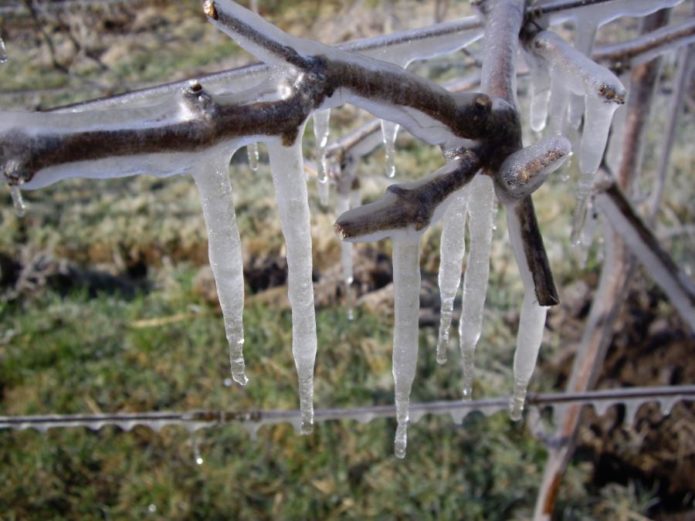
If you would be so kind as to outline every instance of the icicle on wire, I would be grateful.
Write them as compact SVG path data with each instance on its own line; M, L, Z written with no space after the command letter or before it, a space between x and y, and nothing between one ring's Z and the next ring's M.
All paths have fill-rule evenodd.
M313 427L313 386L314 370L317 347L316 325L312 276L312 249L310 219L306 182L303 164L301 137L292 145L286 148L278 141L268 141L268 148L271 170L276 193L277 204L287 251L288 275L288 292L292 313L292 350L298 375L300 408L302 412L300 430L303 434L311 434Z
M215 279L219 301L223 312L226 337L228 342L232 379L243 387L248 382L243 354L244 337L243 318L244 296L243 261L241 250L241 244L232 197L232 189L229 177L229 160L233 153L227 146L216 148L201 155L193 173L193 177L200 196L203 213L208 235L210 265Z
M467 190L464 189L451 203L443 218L443 227L441 235L440 260L438 279L441 301L440 321L436 353L436 359L439 364L445 364L447 360L447 354L449 343L454 301L461 282L463 258L465 254L465 232L467 213Z
M314 111L313 116L313 120L314 124L313 129L316 142L316 157L318 177L317 178L317 184L320 203L325 207L328 206L329 198L329 186L330 188L327 157L327 149L330 132L330 117L331 113L330 109Z
M461 316L459 322L459 337L463 377L462 392L464 399L471 399L474 376L474 353L482 331L484 308L488 284L490 264L490 250L492 239L495 211L494 191L491 179L487 176L478 175L470 182L468 208L468 228L470 240L468 258L463 281Z
M406 235L393 237L393 271L395 316L393 350L393 370L397 427L394 442L394 453L397 458L405 458L407 445L407 431L410 418L410 395L417 367L420 294L421 279L419 262L420 256L419 234L410 235L407 231Z

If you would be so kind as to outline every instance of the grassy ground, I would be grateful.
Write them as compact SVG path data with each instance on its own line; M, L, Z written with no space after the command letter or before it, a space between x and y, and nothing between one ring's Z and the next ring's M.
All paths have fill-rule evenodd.
M283 298L282 244L267 166L253 174L240 153L231 168L245 257L248 280L246 357L250 382L245 390L229 385L226 349L220 312L206 282L206 238L196 195L191 179L130 179L105 182L71 181L28 195L29 215L21 221L14 216L7 195L0 211L0 286L0 415L193 409L200 408L239 410L295 408L297 404L289 312ZM346 421L319 424L311 437L297 436L289 424L263 428L252 437L242 426L228 425L192 434L174 426L157 433L139 426L129 433L115 429L0 432L0 518L13 519L529 519L546 451L525 429L500 414L487 418L475 414L457 427L447 418L424 418L411 427L408 459L398 462L392 455L394 421L376 420L368 424ZM58 72L44 73L50 60L35 39L15 40L19 55L0 78L2 87L67 86L95 79L114 85L175 79L243 60L226 40L203 24L190 3L179 9L156 7L112 15L123 24L104 37L107 72L82 56L73 68L82 80ZM382 305L359 307L356 320L349 322L342 305L322 305L318 311L319 349L316 377L316 407L344 407L392 403L390 307ZM510 367L521 287L504 236L503 215L499 215L485 328L478 355L478 396L504 395L511 387ZM634 483L596 488L591 485L592 465L576 462L564 481L558 519L642 519L657 491ZM597 257L581 269L567 240L569 190L560 182L542 189L539 213L554 268L563 291L579 278L595 284ZM423 326L414 401L457 398L460 374L456 354L444 368L434 363L435 329ZM562 377L555 362L577 337L563 311L558 313L548 332L533 390L556 389ZM313 214L317 282L330 284L330 271L338 259L338 244L332 230L333 215L318 211ZM330 34L323 3L267 4L268 14L290 28L303 25ZM406 138L400 142L399 175L406 178L435 168L441 155ZM436 281L438 237L428 234L423 255L423 277L427 285ZM384 187L382 156L378 153L364 164L363 173L374 177L375 194ZM364 271L391 246L383 243L362 251ZM40 105L71 101L80 93L41 94ZM673 206L692 218L679 190ZM423 12L420 4L403 2L404 13ZM681 152L676 164L687 165L689 155ZM138 38L131 37L137 20L142 28ZM10 35L33 34L9 28ZM196 463L196 446L205 462Z

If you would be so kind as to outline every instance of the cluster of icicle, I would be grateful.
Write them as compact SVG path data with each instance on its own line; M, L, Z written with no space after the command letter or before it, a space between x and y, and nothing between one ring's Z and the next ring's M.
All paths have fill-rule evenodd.
M157 154L79 162L45 169L23 188L38 188L69 177L105 178L144 174L163 176L191 173L199 192L209 240L209 258L217 286L229 347L232 377L239 385L245 385L243 313L244 293L241 242L237 227L228 168L230 159L237 149L247 146L251 166L258 168L258 141L266 144L279 213L287 248L289 298L292 310L292 349L298 375L302 433L311 433L313 422L313 379L317 345L312 276L312 251L308 197L302 147L303 127L294 143L288 146L277 137L249 136L224 143L204 152ZM587 59L583 31L574 48L550 31L539 31L527 49L533 77L532 128L542 131L548 111L552 114L550 139L540 142L534 154L549 146L564 152L535 173L540 182L569 155L569 144L552 136L562 133L567 121L572 121L581 100L584 107L584 128L579 162L586 176L594 174L601 160L613 112L626 93L615 75ZM442 364L446 359L454 299L460 285L465 246L463 231L467 224L469 239L459 331L463 376L463 397L472 397L474 351L481 334L489 268L489 260L496 203L491 179L477 175L467 188L451 196L434 217L444 219L439 281L443 299L437 358ZM393 370L398 425L395 442L395 455L405 457L410 395L417 365L420 274L419 262L421 230L398 229L381 236L393 239L395 310ZM321 201L328 202L331 179L345 175L327 162L330 109L348 102L366 109L383 120L382 129L390 178L395 174L395 139L401 125L429 144L456 145L461 143L445 126L423 115L384 102L361 98L348 91L339 91L325 101L313 115L317 150L318 185ZM373 49L355 54L289 36L231 0L216 0L215 6L303 56L322 55L355 62L366 67L406 67L410 62L456 51L482 37L482 30L452 31L438 37ZM5 113L0 121L1 128L50 128L57 132L161 124L187 120L194 116L176 91L167 97L135 99L125 106L47 114ZM273 69L234 79L234 86L215 84L203 86L222 101L241 103L288 98L293 92L297 72L272 53L221 24L217 25ZM527 291L522 308L515 366L515 416L519 415L540 344L546 311L534 300L530 273L521 269ZM630 0L570 13L582 27L583 13L592 13L594 27L619 15L645 14L670 2ZM345 188L338 193L336 210L341 213L360 204L358 192ZM502 166L511 179L529 165L528 148ZM342 252L343 278L348 289L352 281L352 251L347 243ZM11 188L18 210L24 210L19 187ZM510 211L509 228L519 227ZM523 245L511 243L517 252Z

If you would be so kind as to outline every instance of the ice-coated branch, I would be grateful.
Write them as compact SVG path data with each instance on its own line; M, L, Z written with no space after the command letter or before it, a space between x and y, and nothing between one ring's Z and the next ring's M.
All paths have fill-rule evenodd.
M594 296L586 326L575 358L567 387L567 392L586 391L595 385L613 334L614 322L627 293L636 265L623 237L604 221L604 258L599 285ZM550 519L558 495L562 477L573 453L581 417L581 407L572 405L557 419L557 427L554 437L566 440L565 444L550 451L536 502L534 521L546 521ZM646 118L627 118L625 132L627 137L623 143L622 168L626 175L617 178L621 190L628 192L637 174L635 169L636 163L629 158L638 153L638 144L647 129ZM654 91L655 75L637 74L633 71L630 86L631 97L637 91ZM644 34L665 23L667 16L663 13L657 13L648 18L642 28Z
M206 3L206 12L213 23L247 50L268 63L293 66L307 75L324 83L326 98L333 98L333 104L341 105L345 101L349 101L383 118L400 124L425 141L434 144L445 144L461 138L476 139L480 137L491 108L490 100L483 94L467 93L454 96L439 85L408 72L399 67L361 55L353 54L318 43L290 36L252 12L230 0L211 0ZM406 109L414 109L415 114Z
M593 59L597 61L606 61L618 63L624 66L636 61L640 62L648 60L655 56L689 44L695 41L695 18L690 18L673 25L666 26L639 36L631 40L596 48L592 53Z
M676 264L671 257L661 246L658 240L637 213L614 180L609 178L597 185L596 205L615 232L621 236L628 247L645 268L645 270L654 280L664 292L681 316L686 326L695 332L695 283Z
M376 201L349 211L341 215L336 222L336 231L346 240L358 242L376 240L410 231L421 232L444 213L445 202L457 191L469 183L482 164L476 153L466 149L461 155L427 178L415 182L391 185L384 196Z

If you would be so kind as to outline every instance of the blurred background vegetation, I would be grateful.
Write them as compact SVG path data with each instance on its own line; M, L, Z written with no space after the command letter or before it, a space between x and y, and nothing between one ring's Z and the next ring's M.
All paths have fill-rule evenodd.
M194 186L190 178L71 181L27 194L28 216L18 220L5 191L0 214L0 415L197 409L285 409L297 406L283 247L267 163L252 173L242 150L232 159L231 172L245 257L248 385L244 390L230 384L222 321L207 260L206 236ZM0 432L0 519L528 519L546 458L543 444L525 427L498 415L472 415L459 427L446 418L424 418L411 427L408 459L398 462L392 455L394 421L376 420L368 424L345 421L319 424L311 437L301 437L288 425L264 427L252 436L242 426L228 425L192 434L177 426L155 432L140 426L127 433L116 429ZM2 12L1 30L10 60L0 68L0 107L42 109L232 67L252 60L204 20L198 0L100 3L53 10L34 2L35 11ZM695 498L695 409L681 404L665 419L653 403L642 407L634 425L623 425L624 409L616 407L585 425L578 454L563 483L557 519L691 519ZM312 189L315 279L317 291L319 348L316 379L316 407L344 407L392 403L390 245L385 242L357 247L356 270L359 304L355 320L348 322L339 283L339 243L331 227L336 215L320 208ZM572 185L559 177L536 196L539 217L564 304L551 311L533 391L562 390L597 280L601 246L596 243L584 267L568 240ZM694 343L660 292L641 276L621 316L600 386L691 384L695 379ZM468 2L259 0L261 13L287 30L330 43L431 23L444 12L447 19L469 13ZM477 351L477 397L508 394L521 289L500 212L495 238L485 329ZM420 358L413 400L455 399L460 396L458 358L453 347L446 367L436 365L438 234L434 230L424 238ZM657 229L678 261L693 268L693 155L687 141L695 132L692 104L682 122L668 194ZM399 178L419 177L441 165L441 155L402 132L397 160ZM416 71L439 80L460 76L473 60L462 54L414 66ZM383 152L378 150L359 167L367 197L375 197L386 187ZM334 136L366 121L367 115L346 107L333 115ZM665 65L652 136L659 134L673 73L672 61ZM614 39L634 34L635 20L604 28L599 38ZM654 171L654 138L645 163L645 172ZM305 139L308 158L314 153L310 131ZM205 462L196 463L196 446Z

